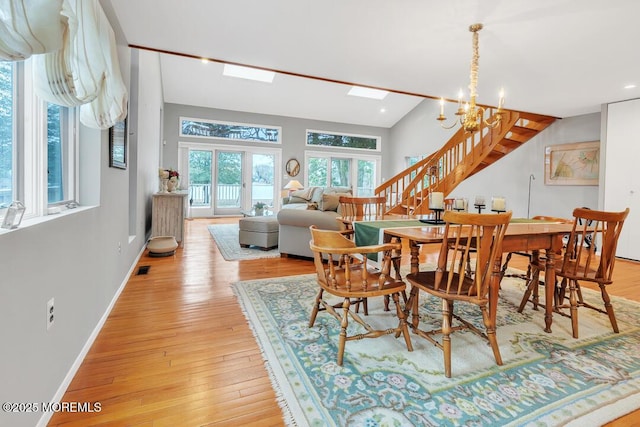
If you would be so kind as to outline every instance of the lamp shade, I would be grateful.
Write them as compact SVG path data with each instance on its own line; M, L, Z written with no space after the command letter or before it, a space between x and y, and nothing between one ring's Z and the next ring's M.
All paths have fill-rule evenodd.
M290 190L298 190L303 188L302 184L299 181L295 180L290 180L284 188Z

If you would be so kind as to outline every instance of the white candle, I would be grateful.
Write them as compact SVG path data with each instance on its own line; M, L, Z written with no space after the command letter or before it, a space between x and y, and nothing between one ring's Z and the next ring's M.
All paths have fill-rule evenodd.
M444 114L444 98L441 98L440 101L440 116L443 116Z
M429 196L429 208L432 209L443 210L444 208L444 194L441 192L431 192Z
M464 199L455 199L454 204L455 209L458 210L464 210L464 204L465 206Z
M484 205L485 201L484 197L480 196L476 196L475 199L475 205Z
M490 208L494 211L505 211L505 204L506 206L505 199L502 197L493 197L492 200L492 208Z

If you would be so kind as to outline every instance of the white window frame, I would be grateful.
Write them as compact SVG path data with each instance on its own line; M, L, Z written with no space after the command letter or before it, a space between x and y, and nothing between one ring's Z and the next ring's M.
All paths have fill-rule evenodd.
M259 124L235 122L187 117L180 117L178 125L179 133L179 137L206 139L211 139L229 142L232 141L237 141L242 143L261 144L267 144L276 145L282 144L282 126ZM184 134L182 128L182 122L186 120L191 121L218 124L222 125L237 126L253 127L269 129L276 129L278 132L278 138L274 141L263 141L250 139L234 138L230 138L198 135Z
M381 174L382 156L369 154L367 155L359 153L347 153L343 151L314 151L306 150L304 156L304 170L309 171L310 169L309 159L312 157L317 158L327 158L330 162L332 158L347 159L352 162L350 174L350 185L355 196L357 196L357 173L358 175L357 161L359 160L375 162L376 168L375 187L379 186L381 182ZM305 176L305 188L309 188L309 172ZM330 170L329 168L328 181L325 185L330 186Z
M306 129L305 136L305 146L313 149L324 148L332 150L354 150L362 152L381 152L381 148L382 136L358 134L343 132L312 129ZM308 139L309 133L317 133L334 135L376 139L376 148L374 149L347 147L326 146L322 145L313 145L308 143Z
M64 152L66 168L64 168L65 178L69 185L66 194L66 200L48 205L47 152L47 103L36 96L32 76L31 60L27 60L17 64L14 82L14 93L18 101L14 105L14 155L16 159L14 163L14 199L22 202L26 208L23 220L47 216L49 206L62 205L67 205L71 202L76 202L79 187L78 170L78 138L79 116L77 107L69 109L67 127L61 130L61 134L66 134L68 138Z

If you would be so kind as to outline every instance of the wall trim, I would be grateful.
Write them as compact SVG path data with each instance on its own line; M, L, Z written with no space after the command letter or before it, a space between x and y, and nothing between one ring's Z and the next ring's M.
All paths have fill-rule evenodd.
M141 257L146 249L146 243L141 249L140 253L136 257L123 281L114 295L110 303L84 345L50 402L61 402L63 397L85 358L98 335L102 329L120 295L126 286ZM54 413L52 412L44 412L36 425L38 427L46 427Z

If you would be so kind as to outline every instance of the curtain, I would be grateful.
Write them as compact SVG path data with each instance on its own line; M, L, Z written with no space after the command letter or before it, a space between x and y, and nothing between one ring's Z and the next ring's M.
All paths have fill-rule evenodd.
M61 13L63 0L0 0L0 60L19 61L24 60L36 54L54 51L62 47L63 35L67 30L68 26L67 17Z
M86 126L99 129L107 129L126 117L128 96L120 71L114 32L97 0L0 0L0 60L20 61L32 56L34 89L38 97L53 104L69 107L80 106L80 120Z

